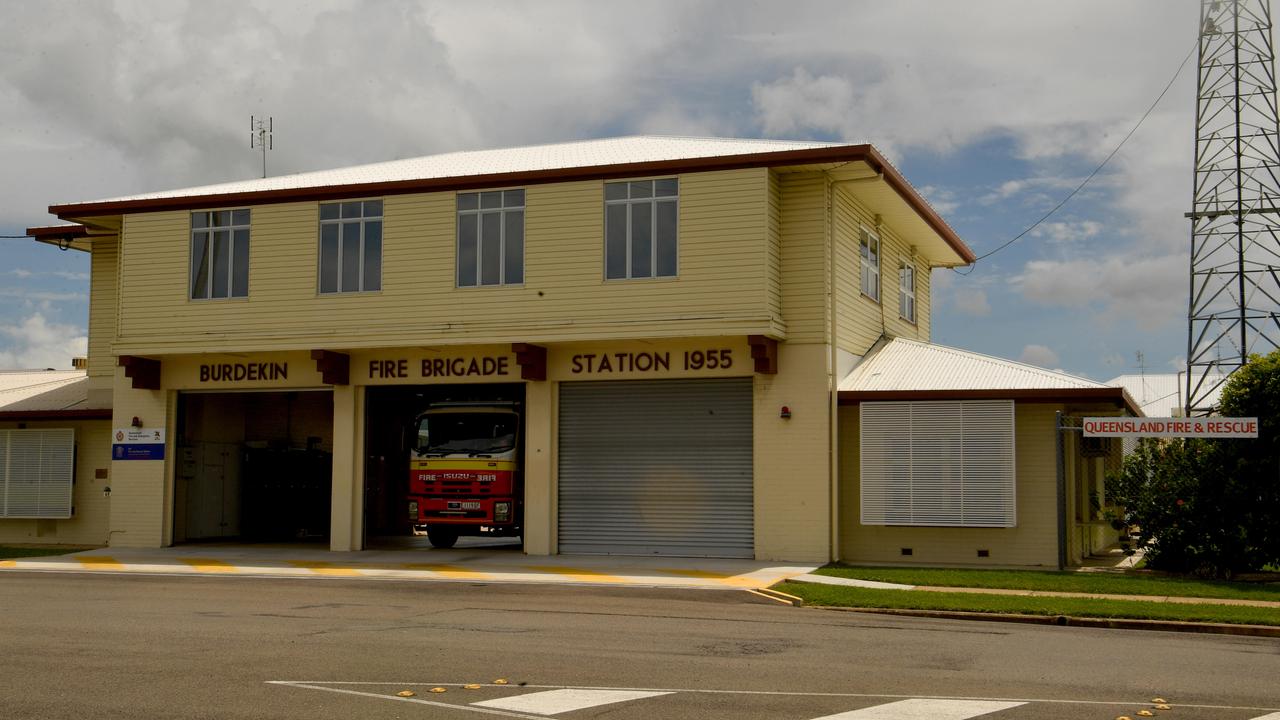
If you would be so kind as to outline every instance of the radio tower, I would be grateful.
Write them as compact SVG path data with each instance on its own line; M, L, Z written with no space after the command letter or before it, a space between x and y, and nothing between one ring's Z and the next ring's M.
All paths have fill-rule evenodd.
M1214 411L1216 393L1229 375L1245 363L1251 353L1267 353L1280 346L1280 139L1269 0L1202 0L1200 26L1193 211L1186 216L1192 220L1187 365L1186 414L1201 415Z

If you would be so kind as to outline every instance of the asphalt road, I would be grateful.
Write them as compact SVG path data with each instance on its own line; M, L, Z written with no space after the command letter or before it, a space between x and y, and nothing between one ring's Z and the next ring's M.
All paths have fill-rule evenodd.
M1160 717L1250 720L1280 710L1280 640L899 618L785 607L740 591L689 591L366 580L175 577L7 572L0 576L0 718L366 718L607 717L615 720L677 718L775 718L807 720L863 710L845 718L964 718L1083 718L1133 717L1156 696L1174 705Z

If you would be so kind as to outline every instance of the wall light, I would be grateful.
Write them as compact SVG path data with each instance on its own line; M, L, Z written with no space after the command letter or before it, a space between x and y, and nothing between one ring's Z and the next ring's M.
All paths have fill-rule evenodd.
M780 412L780 417L783 419L791 419L792 415L791 409L787 406L782 406Z
M143 424L142 420L137 416L133 416L131 423L132 427L137 428L142 428Z

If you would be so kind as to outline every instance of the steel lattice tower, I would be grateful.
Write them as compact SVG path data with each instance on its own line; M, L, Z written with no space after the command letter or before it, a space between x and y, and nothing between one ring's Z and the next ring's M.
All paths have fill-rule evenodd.
M1192 221L1190 289L1185 407L1188 415L1212 412L1215 394L1229 374L1245 363L1251 353L1266 353L1280 347L1280 146L1280 120L1278 116L1269 0L1202 0L1200 27L1193 212L1186 214Z

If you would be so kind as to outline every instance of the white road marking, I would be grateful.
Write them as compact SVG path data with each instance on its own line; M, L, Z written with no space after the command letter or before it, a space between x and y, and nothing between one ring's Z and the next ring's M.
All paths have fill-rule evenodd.
M432 701L411 697L404 697L339 688L284 681L268 681L268 684L273 684L299 688L317 690L394 701L411 703L491 715L516 718L524 720L542 720L543 716L537 715L528 715L499 709L477 708L463 705Z
M471 703L475 706L533 713L546 716L610 704L671 694L667 692L618 690L559 689Z
M1280 712L1274 712L1266 715L1250 719L1252 720L1280 720Z
M1027 704L1022 702L1005 702L974 700L945 700L916 698L879 705L822 717L814 720L962 720L1020 706Z

